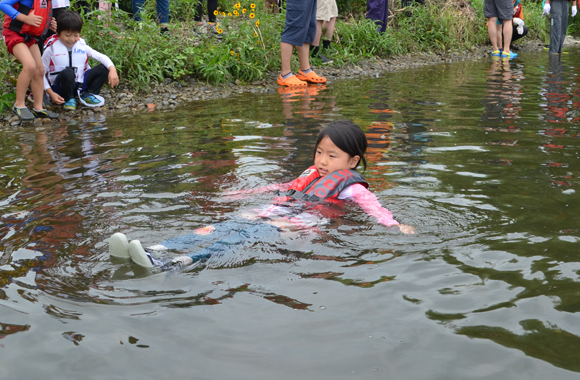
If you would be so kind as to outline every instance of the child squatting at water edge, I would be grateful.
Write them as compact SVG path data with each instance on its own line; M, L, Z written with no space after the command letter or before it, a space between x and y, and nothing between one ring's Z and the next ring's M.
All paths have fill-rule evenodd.
M260 209L244 213L234 219L197 229L193 233L170 239L151 247L146 251L138 240L134 240L129 243L125 235L119 232L112 235L109 242L109 251L111 256L122 258L131 258L133 262L143 267L150 268L172 269L200 263L212 257L234 254L244 247L262 241L272 241L278 239L283 233L302 229L314 229L329 219L333 213L324 211L339 206L345 201L356 203L369 215L385 226L398 228L402 233L414 234L413 227L401 224L393 219L392 213L380 205L375 195L368 190L368 182L355 170L361 162L366 171L366 160L364 156L367 148L366 136L359 126L351 121L342 120L331 123L320 132L314 150L314 164L303 172L298 178L288 183L272 185L252 190L234 192L230 195L244 195L261 193L271 191L276 195L272 203ZM161 253L168 250L180 252L182 255L171 258L160 259ZM195 248L202 243L212 243L205 248L199 250Z

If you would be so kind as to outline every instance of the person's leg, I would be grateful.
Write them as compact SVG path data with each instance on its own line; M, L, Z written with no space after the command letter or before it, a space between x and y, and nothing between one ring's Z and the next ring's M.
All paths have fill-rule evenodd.
M498 49L502 49L503 43L502 44L503 38L503 23L501 24L497 24L496 22L497 26L497 32L496 30L497 41L497 45Z
M563 4L566 3L567 5L567 1L562 1L554 0L549 4L551 5L550 16L551 25L550 26L550 46L549 53L554 54L560 54L563 41L561 41L562 31L561 29L563 24L562 19ZM564 35L565 37L565 30Z
M17 79L16 100L15 105L17 108L21 108L25 107L25 101L26 93L36 70L36 62L31 52L25 43L18 43L13 48L13 54L23 66L22 70Z
M509 46L512 39L513 26L513 22L510 18L509 20L503 20L503 50L504 54L508 52L510 52L510 50Z
M499 46L497 44L498 39L497 34L497 17L490 17L488 21L488 33L490 40L492 44L493 51L497 51L499 50Z
M156 1L157 5L157 19L159 23L162 28L167 28L169 21L169 0L158 0Z
M329 21L325 21L322 28L326 31L324 40L331 40L333 35L334 30L336 21L336 17L332 17Z
M216 22L216 18L215 11L217 11L218 5L218 0L209 0L207 1L208 15L208 20L211 24Z
M317 20L317 28L314 40L312 44L312 46L318 47L320 45L320 41L322 34L322 30L324 21L322 20Z
M102 64L100 64L88 70L84 78L83 93L94 94L98 94L106 82L108 78L109 70Z
M66 68L58 74L55 80L56 85L59 87L60 91L59 94L64 98L65 102L71 99L75 99L76 79L74 71L72 68Z
M281 48L281 59L282 63L281 66L282 72L281 70L282 76L288 75L287 74L291 73L291 59L294 46L288 43L281 42L280 46Z
M296 49L298 54L300 65L300 70L303 71L310 69L309 56L310 45L307 43L305 43L301 46L296 46Z
M33 109L39 111L44 109L43 105L44 85L44 66L43 66L39 48L37 44L33 44L35 45L30 46L29 50L35 62L35 70L31 82L31 89L33 94L33 98L34 102Z
M132 0L132 11L134 16L134 20L136 21L140 21L142 20L141 13L144 7L144 0Z
M567 32L568 21L569 15L569 2L567 1L555 1L559 3L560 3L562 8L561 13L562 14L561 21L560 40L559 53L562 53L563 43L564 43Z
M194 17L194 21L195 21L201 25L202 19L203 9L203 5L201 0L197 1L196 9L196 13Z

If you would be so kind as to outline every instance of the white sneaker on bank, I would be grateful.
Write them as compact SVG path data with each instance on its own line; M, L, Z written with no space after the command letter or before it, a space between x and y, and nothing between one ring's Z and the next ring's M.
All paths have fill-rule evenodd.
M155 266L153 260L149 254L144 250L139 240L132 240L129 244L128 250L131 258L134 263L143 267L147 268L151 268Z
M129 244L127 239L125 235L121 233L116 233L111 236L109 243L109 250L110 256L127 259L131 257L130 256L128 248Z

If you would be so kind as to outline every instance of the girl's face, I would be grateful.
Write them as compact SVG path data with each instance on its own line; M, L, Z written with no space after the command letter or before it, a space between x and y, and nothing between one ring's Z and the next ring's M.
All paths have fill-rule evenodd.
M320 175L324 176L338 170L343 170L354 169L361 158L357 155L352 157L347 153L343 151L334 144L330 138L326 135L320 142L316 148L314 160L314 164Z

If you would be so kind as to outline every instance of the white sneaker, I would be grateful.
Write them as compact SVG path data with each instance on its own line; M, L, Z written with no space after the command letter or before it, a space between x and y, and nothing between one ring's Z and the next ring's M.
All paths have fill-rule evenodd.
M148 253L144 250L139 240L134 240L129 243L128 251L133 262L141 266L146 268L150 268L154 267L154 263L152 259Z
M129 243L125 235L121 233L116 233L111 236L109 243L109 250L110 256L127 259L130 258L128 247Z

